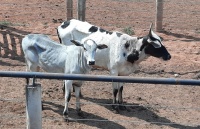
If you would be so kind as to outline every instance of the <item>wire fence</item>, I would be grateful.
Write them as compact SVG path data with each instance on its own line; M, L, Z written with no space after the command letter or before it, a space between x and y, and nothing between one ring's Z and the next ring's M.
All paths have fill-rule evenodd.
M45 1L30 1L20 0L16 2L10 1L0 1L0 9L0 40L1 46L0 52L2 56L6 57L10 57L14 59L20 59L23 55L22 50L17 49L21 47L21 41L24 35L31 33L42 33L56 37L55 39L58 41L56 30L57 26L62 22L66 20L66 1L62 0L58 1L51 0ZM134 34L138 36L142 36L146 35L148 30L151 23L155 23L156 13L156 0L103 0L99 1L95 0L91 0L86 2L86 20L91 23L109 30L113 30L122 31L130 30ZM168 35L172 35L178 37L174 40L179 40L179 38L185 37L191 40L195 41L199 41L200 37L200 21L199 23L200 15L200 2L196 0L186 1L188 0L165 0L163 4L163 21L162 19L163 27L163 32ZM77 2L78 1L74 0L73 5L73 18L77 18ZM164 40L170 40L169 38Z
M131 119L127 120L117 119L116 118L110 119L96 119L80 118L76 118L71 121L82 122L80 121L97 122L112 122L127 123L131 123L141 125L157 124L160 125L171 125L173 128L173 125L179 125L176 127L180 127L181 126L174 122L168 122L150 121L132 120ZM163 109L167 110L172 111L176 110L180 112L180 111L193 110L200 111L200 108L198 107L180 107L155 105L138 105L130 104L128 105L127 104L123 105L123 106L135 108L137 107L151 109L156 110ZM26 115L25 113L18 115L12 115L8 113L9 114L1 114L0 117L0 122L1 120L1 119L8 120L26 119ZM14 99L8 98L10 99L0 98L0 101L6 102L19 103L25 103L25 101L23 98L19 99ZM58 117L48 116L43 115L42 117L43 121L48 120L59 121L63 121L63 120L62 116ZM81 105L90 105L95 106L93 105L108 106L112 106L113 104L98 103L86 102L88 103L81 102ZM190 122L188 123L183 123L183 125L185 125L189 127L199 127L199 123ZM53 100L45 100L45 102L49 102L59 104L63 104L63 101ZM15 128L25 128L27 124L23 123L25 125L19 125L16 127L15 125ZM71 102L68 104L73 106L77 103ZM56 126L50 125L45 125L44 127L54 127ZM7 124L1 123L0 127L2 127ZM44 110L46 110L45 107Z
M156 11L156 0L103 0L99 1L91 0L86 2L86 20L100 26L109 28L113 29L120 28L131 27L135 30L148 30L151 22L155 23ZM41 22L45 28L48 24L54 22L60 22L66 20L66 3L62 0L58 2L50 1L34 2L30 3L21 1L24 3L15 2L13 3L3 2L2 0L0 7L2 8L0 17L1 21L10 21L21 25L25 25L28 27L36 25L32 23ZM198 33L199 33L200 27L200 23L198 22L200 18L200 2L193 0L189 1L185 0L165 0L163 10L163 29L167 31L176 30L185 31L186 34L189 30ZM73 8L73 12L74 18L77 18L77 1L74 0ZM21 19L20 17L24 17L24 15L28 19ZM55 28L58 24L55 24L51 29Z
M19 60L23 57L23 53L21 49L21 41L24 35L31 33L42 33L53 36L58 41L56 30L57 26L62 22L66 20L66 0L53 1L55 0L39 1L30 1L20 0L16 2L10 1L1 1L0 4L0 48L0 55L4 57L8 57ZM156 0L103 0L99 1L95 0L91 0L86 2L86 20L91 23L109 30L126 31L130 30L134 34L138 36L142 36L146 35L148 30L151 23L155 23L156 13ZM200 41L200 21L199 23L200 15L200 2L196 0L186 1L188 0L164 0L163 7L163 32L167 35L171 35L176 37L175 42L179 38L185 37L192 41ZM73 5L73 18L77 18L77 0L74 0ZM170 40L169 38L164 40Z
M177 123L161 117L159 119L142 121L144 120L124 119L113 118L105 119L107 118L92 116L94 117L84 118L76 118L72 119L73 121L80 122L85 122L83 121L91 122L95 122L99 123L100 122L105 123L103 122L124 123L131 123L141 125L147 125L152 124L166 126L184 128L188 127L193 128L198 128L199 126L200 125L196 122L186 122L179 124ZM153 113L154 117L158 117L157 115L152 112L157 112L164 109L165 111L172 112L190 112L190 110L199 112L200 108L198 107L191 106L187 107L181 106L182 107L172 106L166 106L155 104L150 104L146 103L148 104L125 104L124 106L128 108L131 108L140 112L144 111L148 113L149 114ZM57 79L57 77L61 79L64 79L64 75L66 77L70 77L70 79L74 79L79 76L81 80L87 78L91 78L90 82L91 81L95 78L99 81L103 80L101 78L106 76L96 76L96 77L88 75L83 76L77 75L69 75L53 74L36 73L18 72L1 72L1 76L4 77L17 77L21 78L26 77L32 77L48 79L47 78ZM51 110L57 112L59 115L59 117L55 117L54 115L49 115L43 114L43 121L49 121L47 120L56 121L62 121L63 119L61 114L62 114L63 106L63 100L47 99L43 101L44 111L45 113L45 110ZM2 121L6 121L7 118L8 119L13 121L21 119L25 119L25 112L21 110L23 109L18 110L12 109L12 113L5 113L1 113L0 118L0 120L3 119ZM25 108L25 103L24 105L25 99L23 98L2 98L1 96L0 100L0 104L2 101L1 107L4 104L8 105L9 102L11 104L10 105L14 107L18 105L22 105L19 107ZM91 102L81 102L81 105L84 106L94 107L98 105L99 106L105 107L107 108L112 106L112 104L107 102L103 103L99 103L98 101L92 101L93 99L92 100L91 98ZM162 83L163 80L159 81L161 79L151 79L159 84L163 84L164 82ZM136 83L140 83L140 81L147 83L145 80L148 80L148 78L144 78L137 82L136 80ZM117 77L111 77L114 81L122 81ZM0 121L2 123L1 125L2 129L4 125L8 126L6 122L5 123ZM74 102L70 102L71 107L76 105ZM187 85L187 80L181 80L184 81ZM169 84L175 84L174 80L173 83L166 83ZM14 115L12 114L14 112L17 111ZM129 78L130 80L135 78ZM196 80L189 80L191 81L195 81ZM110 79L110 77L105 78ZM7 107L9 112L9 107ZM22 122L22 124L24 124L25 125L26 124ZM199 82L197 79L196 81ZM54 108L50 107L53 106ZM196 86L199 87L199 85ZM47 127L46 124L45 127ZM50 126L53 127L53 125ZM54 75L55 77L52 76ZM21 124L20 127L21 129Z

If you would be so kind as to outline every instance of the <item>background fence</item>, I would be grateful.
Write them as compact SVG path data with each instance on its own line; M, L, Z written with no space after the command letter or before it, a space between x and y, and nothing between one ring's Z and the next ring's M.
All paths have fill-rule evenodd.
M52 0L42 1L37 1L31 2L23 0L18 1L1 1L0 7L1 7L0 15L1 35L0 39L1 45L1 55L6 57L10 56L13 58L18 58L18 56L22 55L22 51L16 48L21 44L17 44L25 34L32 33L43 33L48 34L55 37L56 41L57 40L55 28L62 22L66 20L67 15L66 8L66 1L70 0L61 0L57 1ZM132 35L142 36L146 35L148 30L151 23L155 23L157 14L156 11L156 0L100 0L102 1L92 0L87 0L86 3L86 20L91 23L109 30L114 30L123 31L128 33ZM200 21L199 23L200 15L200 2L195 0L188 1L186 0L157 0L158 1L163 1L163 9L162 32L168 35L172 35L178 38L186 37L190 40L200 40ZM77 0L71 0L73 3L73 17L78 19L77 12ZM6 27L3 25L8 25L11 27ZM10 51L6 50L9 46ZM162 22L158 20L157 23ZM167 40L172 40L170 39L164 39ZM180 40L178 39L172 39L175 40Z
M59 128L64 127L79 128L87 126L92 128L114 127L123 128L128 127L151 128L187 128L196 129L199 124L199 118L195 117L200 113L199 103L194 101L199 99L198 88L192 87L183 89L179 87L173 86L169 88L165 86L153 85L131 85L133 87L124 91L131 96L125 95L126 104L132 111L128 113L123 112L119 115L113 115L111 111L110 104L112 96L111 83L101 83L95 84L102 88L92 87L93 90L85 85L83 91L91 91L91 93L86 94L82 104L85 112L89 119L79 119L78 123L63 124L62 118L63 104L63 99L62 92L60 91L62 83L59 81L54 82L49 80L44 82L44 87L43 95L45 107L43 114L43 123L45 123L45 128ZM21 62L13 62L9 60L0 60L1 66L11 66L6 70L25 70L21 48L21 41L24 35L31 33L43 33L51 35L57 41L55 28L66 19L66 0L45 0L41 1L37 0L31 1L27 0L7 1L0 1L0 49L1 53L0 57L8 57ZM142 36L147 33L150 23L155 22L156 16L156 0L86 0L86 20L94 24L109 30L117 30L121 31L130 27L135 33L135 35ZM178 37L173 41L179 41L181 37L186 37L190 40L199 41L200 34L200 22L198 22L200 18L200 2L196 0L163 0L163 33ZM0 128L11 128L15 127L20 128L25 128L25 104L23 87L19 88L15 87L16 83L25 84L23 80L19 79L5 80L1 78L0 111ZM77 19L77 0L73 0L73 16ZM181 97L187 98L188 104L183 104ZM162 96L166 91L172 92L168 97ZM74 107L73 98L70 104ZM172 106L175 100L178 105ZM153 93L149 97L145 93ZM101 112L95 111L96 108L101 110ZM159 88L155 91L152 91L153 88ZM110 117L105 116L104 114L110 114ZM72 113L76 111L71 107ZM166 37L168 41L172 39ZM15 95L18 91L20 94ZM51 82L52 86L48 86ZM9 86L4 86L5 83ZM4 113L5 109L8 112ZM157 75L150 75L157 77ZM107 96L101 96L105 94ZM135 90L136 92L131 92Z
M156 0L103 0L99 1L91 0L86 2L86 20L95 24L102 26L113 28L124 28L129 26L134 28L135 30L142 29L148 29L151 22L155 23L156 15ZM62 0L56 2L52 0L37 2L39 1L32 2L30 3L23 0L18 0L22 3L14 2L7 2L2 1L0 5L2 9L0 17L1 21L6 21L11 22L14 24L20 25L35 26L34 22L38 23L39 22L43 24L43 27L47 27L49 23L54 22L58 22L62 21L66 19L66 1ZM185 30L191 31L190 30L199 32L200 26L199 20L200 16L200 11L199 13L200 6L200 2L195 0L188 1L186 0L163 0L163 30L175 30L177 29L182 31ZM74 18L77 18L77 1L75 0L73 2L73 14ZM24 17L24 15L28 19L22 19L19 17Z

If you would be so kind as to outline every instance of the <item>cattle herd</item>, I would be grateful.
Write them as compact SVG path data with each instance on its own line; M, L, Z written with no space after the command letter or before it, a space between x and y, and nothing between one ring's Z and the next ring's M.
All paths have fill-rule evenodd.
M136 70L140 62L151 56L158 58L160 58L165 61L170 60L171 56L163 44L161 38L157 34L153 32L151 23L149 32L146 36L140 37L135 37L119 32L113 32L107 31L90 23L72 19L72 20L63 22L57 29L57 33L60 41L60 44L52 40L47 36L42 34L30 34L24 37L22 41L22 47L25 57L27 67L27 71L39 71L39 67L40 68L47 72L59 73L74 74L84 74L88 72L92 67L99 67L108 70L112 76L127 76L132 73ZM75 89L76 103L76 109L79 116L83 116L80 106L80 96L81 92L80 88L83 83L79 81L65 80L64 86L65 98L65 105L63 113L64 119L68 120L69 118L68 104L70 100L72 87L76 88ZM122 95L123 87L124 83L112 82L113 92L113 108L118 114L120 110L127 109L123 104L123 99Z

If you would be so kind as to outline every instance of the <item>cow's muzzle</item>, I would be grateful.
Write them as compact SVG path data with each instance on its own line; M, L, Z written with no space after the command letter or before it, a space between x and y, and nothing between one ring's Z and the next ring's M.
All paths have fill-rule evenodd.
M129 62L133 63L139 59L139 52L135 50L130 54L128 55L127 60Z
M164 58L162 59L166 61L171 59L171 55L170 54L169 55L162 57Z
M89 65L95 65L95 61L89 61Z

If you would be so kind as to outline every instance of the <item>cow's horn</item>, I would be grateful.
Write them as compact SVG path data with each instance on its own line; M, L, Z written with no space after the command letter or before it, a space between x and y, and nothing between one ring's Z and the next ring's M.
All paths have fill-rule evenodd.
M152 32L151 34L152 30L153 23L151 23L149 33L150 38L152 36Z

